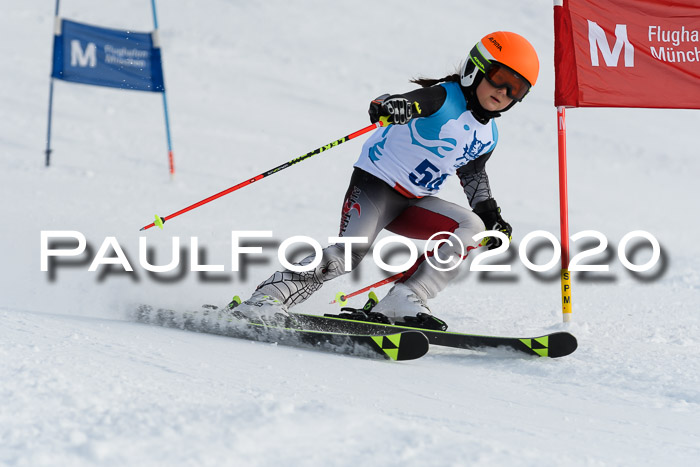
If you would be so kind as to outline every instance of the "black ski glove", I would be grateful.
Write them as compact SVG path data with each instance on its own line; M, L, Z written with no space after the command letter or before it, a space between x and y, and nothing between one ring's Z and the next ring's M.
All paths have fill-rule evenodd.
M491 198L480 202L475 205L473 212L479 216L485 224L486 230L494 230L503 232L511 242L512 238L512 228L510 224L504 221L500 214L500 210L495 199ZM482 242L482 246L487 246L489 250L501 247L502 241L499 237L485 237Z
M385 94L373 100L370 104L369 111L370 121L373 123L380 121L385 125L390 124L397 124L402 125L408 123L412 118L412 111L413 103L400 95L391 96Z

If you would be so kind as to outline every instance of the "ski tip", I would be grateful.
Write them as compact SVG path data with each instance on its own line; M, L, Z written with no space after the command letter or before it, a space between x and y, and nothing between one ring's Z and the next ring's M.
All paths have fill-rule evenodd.
M571 334L567 332L557 332L536 338L522 338L518 340L525 346L528 353L542 357L557 358L569 355L575 351L578 346L577 339Z
M163 230L163 227L165 220L164 218L157 215L155 215L155 218L154 225Z
M373 336L369 336L378 350L383 353L384 358L395 361L413 360L423 356L429 351L429 340L423 333L416 331L405 331L392 334Z
M552 336L552 340L551 349L548 357L555 358L566 356L572 354L578 347L578 343L575 336L567 332L561 332Z
M335 303L337 303L341 306L345 306L347 304L347 300L346 295L342 292L338 292L335 297Z

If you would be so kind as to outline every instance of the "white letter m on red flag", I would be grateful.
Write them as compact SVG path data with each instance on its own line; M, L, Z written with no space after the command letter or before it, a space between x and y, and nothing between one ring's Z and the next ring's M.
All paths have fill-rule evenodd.
M595 22L588 20L589 30L589 38L591 61L592 66L599 66L598 49L601 52L606 65L610 67L617 67L623 46L625 50L624 57L624 63L625 67L634 67L634 48L630 42L627 35L627 26L623 24L616 24L615 33L616 40L614 46L611 50L604 30Z

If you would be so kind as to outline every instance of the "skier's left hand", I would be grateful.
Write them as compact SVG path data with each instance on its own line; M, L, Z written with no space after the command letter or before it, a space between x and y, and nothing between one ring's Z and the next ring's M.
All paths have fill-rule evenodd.
M491 198L480 202L475 205L473 212L479 216L485 224L486 230L494 230L502 232L507 236L509 241L512 241L512 226L501 218L500 210L495 199ZM485 238L481 246L487 246L489 250L496 249L502 245L502 240L494 236Z

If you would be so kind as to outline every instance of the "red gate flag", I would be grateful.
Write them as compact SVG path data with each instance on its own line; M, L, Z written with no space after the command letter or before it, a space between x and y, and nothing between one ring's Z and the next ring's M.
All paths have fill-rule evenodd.
M555 28L555 106L582 107L634 107L700 109L700 0L555 0L554 16Z

